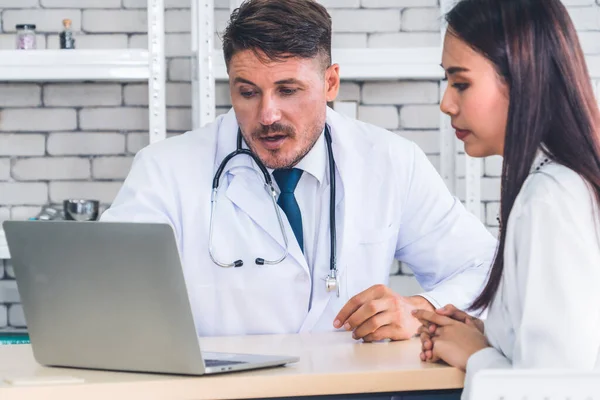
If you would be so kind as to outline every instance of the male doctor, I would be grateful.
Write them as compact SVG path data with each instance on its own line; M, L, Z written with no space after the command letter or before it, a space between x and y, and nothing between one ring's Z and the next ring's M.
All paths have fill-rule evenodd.
M233 13L223 37L223 50L229 76L232 110L204 128L150 145L137 154L129 175L111 207L101 216L103 221L163 222L172 225L177 241L199 335L273 334L344 329L353 331L354 338L369 341L385 339L399 340L411 337L420 325L409 313L414 308L430 309L451 303L462 309L482 290L497 241L452 195L418 146L384 129L344 117L326 106L337 97L340 83L340 66L331 63L331 19L326 9L313 0L249 0ZM245 154L234 157L225 165L219 181L212 239L214 260L227 264L241 259L242 267L223 268L211 260L209 241L213 176L227 155L238 148L238 128L242 135L241 147L250 149L265 165L276 189L276 208L264 185L264 177L254 160ZM410 266L426 293L406 298L386 286L394 257ZM330 229L336 232L337 280L340 292L326 290L326 278L330 273ZM278 265L257 265L254 259L276 260L284 255L286 247L275 210L279 207L290 253ZM332 181L336 224L330 227ZM330 161L326 133L331 134L333 165Z

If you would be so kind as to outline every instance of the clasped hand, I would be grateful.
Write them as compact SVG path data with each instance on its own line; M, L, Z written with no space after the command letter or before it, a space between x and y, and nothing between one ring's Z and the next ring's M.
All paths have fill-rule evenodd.
M436 362L441 360L452 366L464 371L470 356L480 350L490 346L484 334L484 323L479 319L475 318L451 305L433 311L423 310L415 310L411 313L421 322L418 332L422 345L421 360L427 362Z

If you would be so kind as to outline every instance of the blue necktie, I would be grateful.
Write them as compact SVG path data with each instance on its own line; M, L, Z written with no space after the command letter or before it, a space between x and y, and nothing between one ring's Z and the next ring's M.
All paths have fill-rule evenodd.
M298 204L294 195L294 191L302 175L303 171L294 167L293 169L279 169L273 171L273 175L279 187L281 193L280 194L277 202L286 215L302 251L303 251L303 234L301 212Z

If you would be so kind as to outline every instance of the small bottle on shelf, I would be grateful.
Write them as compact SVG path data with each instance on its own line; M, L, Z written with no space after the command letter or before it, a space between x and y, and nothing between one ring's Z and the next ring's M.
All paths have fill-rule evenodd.
M60 42L60 49L75 49L75 40L73 36L73 33L71 29L71 19L65 19L61 22L63 22L64 30L59 34Z
M23 50L31 50L36 49L36 31L35 33L36 25L34 24L17 24L16 27L17 32L16 35L16 49Z

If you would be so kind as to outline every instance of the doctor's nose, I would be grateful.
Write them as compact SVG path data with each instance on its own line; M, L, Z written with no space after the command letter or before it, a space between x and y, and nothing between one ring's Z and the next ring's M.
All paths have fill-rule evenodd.
M261 102L260 107L260 114L259 118L262 125L267 126L271 125L281 119L281 113L278 107L277 102L267 96L264 96Z

